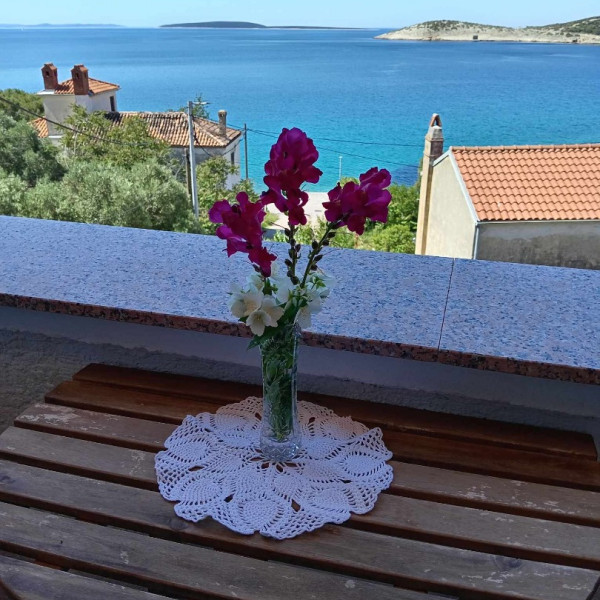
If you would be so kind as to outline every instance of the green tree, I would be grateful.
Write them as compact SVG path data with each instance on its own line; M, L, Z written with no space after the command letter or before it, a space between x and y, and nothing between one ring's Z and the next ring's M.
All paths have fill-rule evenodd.
M16 175L8 174L4 171L0 170L0 214L12 216L25 216L26 195L28 187L25 181Z
M210 103L204 101L201 93L198 93L195 100L193 105L192 112L193 117L198 118L210 119L210 115L207 107ZM175 110L170 108L169 112L188 112L188 108L187 103L186 105Z
M7 173L15 175L24 180L31 187L44 178L54 181L58 180L64 175L65 169L59 160L58 151L49 141L40 139L34 129L26 121L18 121L6 114L0 114L0 169Z
M19 89L11 88L0 90L0 112L9 116L18 121L23 121L27 122L35 118L31 113L42 116L44 113L43 103L40 97L36 94L31 94ZM20 106L30 112L18 109ZM9 103L1 101L2 99Z
M119 166L130 168L135 164L154 160L167 165L170 158L170 147L163 141L155 138L150 135L147 125L141 118L134 116L124 118L120 125L116 126L106 117L106 113L100 111L89 113L82 107L75 106L72 114L65 120L65 124L80 133L65 129L61 142L68 152L69 157L76 161L100 161Z
M127 168L100 162L75 162L61 183L44 182L27 192L23 216L153 229L183 231L194 230L189 200L184 186L175 180L168 168L155 162L139 163Z
M414 254L415 248L415 234L406 224L400 223L390 223L386 225L378 226L370 232L361 240L363 247L368 247L369 249L388 252L397 252Z

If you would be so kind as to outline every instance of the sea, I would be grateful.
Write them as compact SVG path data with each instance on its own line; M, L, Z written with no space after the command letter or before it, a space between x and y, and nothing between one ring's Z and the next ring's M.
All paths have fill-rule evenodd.
M356 176L374 166L390 169L396 182L412 184L416 179L426 131L433 112L441 115L446 146L485 145L557 144L600 142L600 46L467 42L418 42L378 40L374 37L385 30L187 29L153 28L51 29L0 29L0 88L20 88L33 93L41 88L41 65L51 61L58 67L60 80L69 78L72 64L84 63L91 77L119 84L118 109L160 111L179 108L201 93L213 118L221 108L228 110L228 124L241 128L247 125L248 171L260 191L268 152L282 128L299 127L307 132L320 152L319 165L324 174L314 191L328 190L341 176Z

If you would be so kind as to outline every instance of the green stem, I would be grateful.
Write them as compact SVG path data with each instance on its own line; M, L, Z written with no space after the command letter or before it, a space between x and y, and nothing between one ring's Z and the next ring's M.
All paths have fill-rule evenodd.
M329 233L335 230L338 226L338 221L331 223L327 223L326 229L322 237L319 241L316 247L312 249L308 257L307 266L302 279L300 286L302 288L304 288L307 279L312 267L314 259L321 251L323 249L324 243L329 237Z

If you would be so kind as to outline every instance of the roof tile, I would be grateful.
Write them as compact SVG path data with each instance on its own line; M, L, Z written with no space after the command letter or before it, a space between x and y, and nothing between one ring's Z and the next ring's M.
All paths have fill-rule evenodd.
M119 85L92 78L88 78L89 82L89 90L92 95L108 91L115 91L120 89ZM54 94L63 95L74 95L74 84L73 79L69 79L58 84L58 86L53 90Z
M480 221L527 220L600 220L600 144L582 145L525 146L473 147L454 147L450 148L458 166Z

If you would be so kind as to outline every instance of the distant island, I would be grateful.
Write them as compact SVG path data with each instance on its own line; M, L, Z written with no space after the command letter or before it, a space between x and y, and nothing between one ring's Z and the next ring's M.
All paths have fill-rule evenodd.
M75 28L122 28L122 25L110 24L54 24L43 23L41 24L4 24L0 23L0 29L21 29L36 28L51 29L58 28L56 29Z
M600 17L591 17L584 19L563 23L540 26L532 26L516 28L449 20L428 21L377 36L378 39L397 40L442 41L493 41L504 42L600 44Z
M213 21L211 22L185 23L161 25L162 28L213 28L236 29L298 29L341 30L356 29L358 28L340 27L306 26L266 26L258 23L235 21Z

